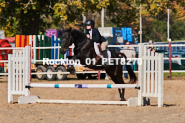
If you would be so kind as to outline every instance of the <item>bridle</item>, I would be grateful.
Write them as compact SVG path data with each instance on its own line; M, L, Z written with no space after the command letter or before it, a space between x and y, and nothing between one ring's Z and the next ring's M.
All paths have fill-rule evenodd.
M73 39L70 33L69 42L68 40L66 44L65 42L64 48L68 49L69 45L70 47L70 42L73 42Z
M70 45L70 42L77 44L75 42L78 42L78 45L77 46L75 46L75 50L78 50L81 49L84 46L84 43L87 41L87 38L81 42L79 43L78 41L78 39L76 40L72 38L75 38L75 35L72 34L72 33L70 33L69 41L66 42L64 46L65 49L68 49ZM76 41L74 42L74 41Z

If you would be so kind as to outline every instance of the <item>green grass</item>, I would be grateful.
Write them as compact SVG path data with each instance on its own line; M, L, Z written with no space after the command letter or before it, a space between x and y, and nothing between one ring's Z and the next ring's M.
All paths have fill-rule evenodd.
M175 72L170 75L173 77L181 77L185 76L185 72ZM169 73L164 73L164 78L169 78ZM135 73L137 78L138 80L138 73ZM123 77L124 77L124 76L123 75Z
M183 72L177 72L179 73L176 72L175 74L175 72L170 75L173 77L180 77L185 76L185 73ZM164 78L167 78L169 75L169 73L164 73Z
M181 77L185 76L185 72L177 72L179 73L176 72L175 74L175 72L170 75L173 77ZM169 78L169 73L164 73L164 78ZM138 80L138 73L135 73L137 78ZM124 76L123 75L123 77L124 77Z
M185 41L185 39L181 39L183 40L173 40L175 41L172 40L171 42L176 42ZM162 41L160 42L166 43L169 41Z

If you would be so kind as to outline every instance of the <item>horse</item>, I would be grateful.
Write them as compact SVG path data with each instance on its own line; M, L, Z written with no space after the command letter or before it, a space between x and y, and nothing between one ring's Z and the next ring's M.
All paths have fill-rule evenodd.
M92 59L97 57L97 55L94 49L94 44L90 39L86 37L86 34L78 30L74 29L71 28L69 29L64 30L63 34L61 38L62 40L60 52L61 54L65 54L69 47L70 46L74 43L75 46L74 51L74 55L72 58L73 60L77 59L80 60L80 64L85 65L85 67L96 70L105 70L106 72L111 78L115 84L126 84L128 83L124 83L122 75L123 67L120 62L120 59L118 59L118 64L115 65L116 62L115 59L113 59L113 61L114 65L101 65L102 61L102 59L101 57L98 61L97 60L95 66L93 62L91 64L87 65L86 63L86 59L88 58ZM127 70L130 77L129 85L135 83L137 78L130 65L126 65ZM124 94L125 90L124 88L122 89L118 89L120 95L121 101L125 101ZM118 53L111 51L111 58L115 58L120 58ZM126 55L122 54L125 58L126 59ZM127 60L124 61L128 62L127 61Z

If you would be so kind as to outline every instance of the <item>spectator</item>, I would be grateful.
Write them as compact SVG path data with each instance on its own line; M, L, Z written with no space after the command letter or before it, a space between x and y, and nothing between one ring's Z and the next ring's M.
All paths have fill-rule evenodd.
M151 47L147 47L147 51L149 48L151 52L152 51L155 52L155 48L152 46ZM153 43L151 39L148 44L148 45L153 45Z
M135 57L136 53L133 47L128 47L130 46L126 47L127 48L124 47L120 52L125 54L127 58L137 58ZM124 76L127 80L128 78L128 73L124 73ZM133 70L133 61L132 59L130 63L132 68ZM126 65L125 63L123 70L124 68L124 71L127 71L126 66ZM126 42L126 45L130 45L130 42Z
M154 57L155 55L155 48L152 46L151 47L147 47L147 55L148 53L148 48L150 51L150 56L152 51L154 52ZM148 44L148 45L153 45L153 43L151 39ZM150 60L149 65L150 63L150 68L149 68L151 71L151 62ZM155 60L154 62L154 71L155 69ZM147 63L148 65L148 61L146 64L147 66L148 68L148 66ZM147 68L147 70L149 69Z

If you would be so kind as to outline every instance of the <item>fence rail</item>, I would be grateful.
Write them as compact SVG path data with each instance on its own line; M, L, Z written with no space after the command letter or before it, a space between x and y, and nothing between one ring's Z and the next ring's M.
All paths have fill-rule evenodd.
M70 74L70 72L44 72L42 73L31 73L31 75L35 75L44 74ZM80 72L76 72L76 74L87 73L98 73L98 71L84 71ZM173 70L170 72L175 73L184 73L185 71L185 70ZM169 73L169 70L164 70L163 73ZM8 73L0 73L0 75L8 75ZM100 73L107 73L104 71L100 71ZM129 73L126 71L121 71L124 73ZM133 71L136 73L138 73L138 71Z
M60 46L56 46L52 47L31 47L31 49L59 49L62 47ZM11 49L16 50L21 50L25 47L8 47L4 48L0 48L0 50L7 50ZM164 45L144 45L144 47L152 47L150 46L157 47L167 47L170 45L166 44L162 44ZM108 45L108 47L128 47L128 45ZM80 73L98 73L98 71L85 71L81 72L76 72L77 74ZM171 45L172 47L185 46L185 44L173 44ZM185 70L173 70L170 72L185 72ZM31 62L43 62L43 60L38 60L32 59ZM185 60L185 58L171 58L173 60ZM139 45L129 45L129 47L135 47L139 48ZM9 61L7 60L0 60L0 63L7 62ZM8 73L0 73L0 75L8 75ZM165 73L169 72L168 70L164 70L166 71L162 71ZM169 58L163 58L164 60L168 60ZM32 73L32 75L39 74L37 73ZM70 48L74 48L74 46L70 46ZM123 73L127 73L127 71L123 71ZM46 71L45 73L41 73L44 74L48 74ZM64 73L61 72L61 74L66 74L66 72ZM101 71L101 73L106 73L103 71ZM137 73L139 72L137 71L133 71ZM57 74L56 72L52 74ZM69 75L69 72L68 73Z

